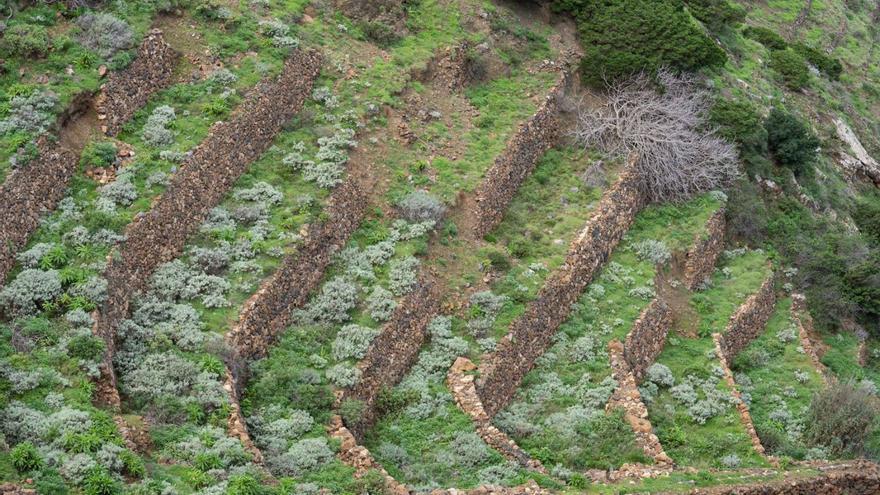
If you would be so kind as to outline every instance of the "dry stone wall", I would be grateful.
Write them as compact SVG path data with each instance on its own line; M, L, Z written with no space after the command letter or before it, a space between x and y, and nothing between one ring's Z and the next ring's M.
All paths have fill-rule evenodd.
M389 321L372 343L365 357L358 365L361 371L361 376L357 384L344 392L343 398L361 401L365 407L364 412L357 424L348 425L355 436L361 438L364 433L376 421L375 401L380 391L385 388L390 388L400 382L417 359L420 349L427 337L427 326L440 309L439 285L431 274L423 272L416 286L397 307Z
M364 217L368 201L367 194L357 185L357 179L350 177L332 192L326 211L329 218L324 222L310 226L304 244L296 252L285 257L281 267L276 272L246 304L241 313L239 323L227 334L227 341L238 357L249 360L265 356L269 347L288 324L292 310L306 304L310 295L318 286L334 254L345 245Z
M560 135L559 102L564 95L570 80L567 72L563 72L559 81L552 89L535 114L519 128L507 144L505 151L496 160L475 192L476 206L475 216L476 220L475 231L476 237L483 237L500 223L509 204L522 184L534 169L538 161L557 141Z
M673 461L665 452L650 422L647 408L642 400L633 371L626 360L623 344L616 340L609 343L609 356L612 372L612 376L617 383L617 387L606 405L606 410L623 409L625 419L633 429L637 443L642 449L645 455L653 459L657 469L671 468Z
M296 50L289 56L282 73L275 81L260 83L246 98L229 122L219 122L213 126L208 136L184 163L165 192L154 204L150 211L138 217L127 229L126 239L114 255L104 275L108 282L108 297L96 322L95 333L106 341L106 350L101 390L115 389L115 376L112 371L112 357L114 352L116 327L127 315L133 294L144 289L158 265L172 260L180 254L188 237L197 230L209 211L219 203L235 182L270 145L282 126L294 116L303 105L320 70L322 57L315 51ZM109 396L109 403L114 404L115 397Z
M523 378L533 367L536 359L552 344L552 338L558 328L569 315L571 308L608 258L632 224L637 214L646 204L646 199L639 187L639 180L632 167L628 166L613 186L606 192L585 228L573 242L563 266L553 273L523 315L512 323L508 334L499 341L495 352L485 357L480 368L480 377L477 381L477 390L488 415L493 416L504 407L513 396Z
M641 313L626 338L623 349L623 356L634 377L636 383L641 383L648 367L652 365L663 349L668 332L673 322L673 312L669 307L660 297L656 297Z
M763 484L758 484L696 489L686 492L692 495L875 495L880 493L880 468L877 464L862 460L836 465L831 465L819 468L824 472L818 476L795 479L790 479Z
M723 348L723 339L722 335L718 333L713 333L713 339L717 356L719 360L719 364L724 374L725 381L731 391L735 405L740 416L741 421L749 436L754 449L759 455L766 456L764 448L754 426L748 406L742 399L742 395L737 387L733 373L729 366L729 360L724 353Z
M792 295L791 316L797 327L801 346L806 354L810 359L814 367L819 373L826 386L836 379L834 376L821 361L818 353L817 346L814 344L810 335L810 331L812 324L806 305L806 297L802 294L797 293Z
M767 322L772 314L776 303L775 282L775 273L771 273L756 293L751 295L732 315L721 338L720 349L726 359L731 360L763 332Z
M466 373L476 369L476 365L465 357L458 357L447 373L447 384L458 407L470 417L474 423L477 434L482 438L484 442L507 458L517 463L524 468L546 474L546 470L539 460L533 458L504 433L491 423L491 419L485 411L474 386L474 376Z
M154 93L169 86L173 81L174 68L181 56L165 42L161 29L152 29L139 47L137 57L131 65L121 72L110 75L108 81L103 85L95 103L98 118L102 123L102 132L113 137L120 132L124 124L143 106Z
M696 235L693 245L686 255L684 271L685 284L689 290L696 290L714 271L716 262L724 247L724 236L726 224L725 210L721 208L713 215L706 224L706 232L701 232Z

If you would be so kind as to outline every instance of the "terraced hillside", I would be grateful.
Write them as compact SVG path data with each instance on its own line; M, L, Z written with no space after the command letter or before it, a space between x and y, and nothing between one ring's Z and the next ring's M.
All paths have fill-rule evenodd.
M736 2L732 0L379 0L11 0L0 9L0 494L148 495L681 493L880 494L880 279L880 70L880 4L876 0Z

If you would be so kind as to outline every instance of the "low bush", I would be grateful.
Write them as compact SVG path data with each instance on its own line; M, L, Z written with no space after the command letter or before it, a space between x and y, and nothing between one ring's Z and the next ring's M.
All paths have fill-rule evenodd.
M743 34L747 37L759 42L769 49L774 50L783 50L787 48L788 44L777 32L767 28L751 26L743 30Z
M802 55L791 49L775 50L771 52L769 66L782 77L783 81L788 88L792 90L799 90L805 87L809 84L810 76L806 61Z
M33 443L29 442L23 442L12 448L9 455L14 468L20 473L27 473L39 469L43 464L42 459Z
M778 108L774 108L763 125L767 131L769 149L779 164L791 169L798 175L809 176L812 170L812 165L818 155L819 140L806 124L794 115Z
M763 124L764 120L758 108L747 100L722 98L716 101L709 113L709 121L716 126L720 135L731 142L736 142L744 154L754 153L763 154L767 146L767 132Z
M36 133L41 134L47 131L54 122L54 111L59 101L56 94L48 90L34 92L27 96L20 95L13 97L9 104L9 115L0 122L0 135L21 132Z
M33 24L16 24L7 28L2 34L0 38L0 52L9 57L40 57L44 56L48 53L50 45L50 39L47 31L45 27Z
M83 150L80 160L80 164L85 167L107 167L111 165L115 162L117 155L117 147L113 142L107 141L92 141Z
M172 144L174 140L174 131L167 129L168 125L172 123L176 117L175 111L171 106L164 105L156 108L149 117L142 131L142 138L148 145L159 147L166 146Z
M858 387L852 383L835 383L815 395L806 413L804 436L810 446L827 448L835 456L864 456L866 444L876 426L875 419L880 412L870 392Z
M37 269L27 269L22 272L0 292L0 304L13 314L19 316L35 314L44 304L53 302L62 293L62 284L59 272L55 270L44 271Z
M819 71L830 79L834 81L838 80L843 70L843 66L839 60L829 56L822 51L802 43L797 43L792 45L792 49L799 54L811 64L816 67Z
M124 21L108 13L88 13L79 17L76 22L80 30L78 37L79 42L88 49L105 59L112 58L117 52L132 48L134 44L134 34L130 26Z
M686 0L687 7L693 16L699 20L711 31L717 33L731 27L735 27L745 21L746 15L745 9L736 3L726 0Z
M438 223L443 217L446 211L446 208L441 201L429 193L425 191L418 190L411 193L406 196L397 204L403 218L411 222L422 222L430 220Z

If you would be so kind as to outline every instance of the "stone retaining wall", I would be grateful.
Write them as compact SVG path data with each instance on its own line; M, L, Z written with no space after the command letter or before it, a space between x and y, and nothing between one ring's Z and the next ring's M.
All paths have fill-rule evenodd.
M130 302L134 294L145 289L152 274L158 266L179 256L188 237L197 230L210 210L218 204L251 163L266 151L284 124L297 113L310 93L312 84L319 73L323 58L315 51L294 50L289 57L282 73L275 81L258 83L229 121L215 124L206 138L183 164L164 194L155 202L151 210L135 219L126 232L126 239L115 253L104 275L108 282L108 299L101 309L94 332L105 340L106 350L100 390L116 389L115 376L112 371L112 358L115 347L116 326L128 315ZM97 398L112 405L119 399L111 395Z
M476 369L476 365L465 357L458 357L447 373L447 384L458 407L470 417L474 423L477 433L485 443L500 453L506 458L516 462L523 467L544 474L548 473L539 460L533 458L510 438L491 423L491 419L485 411L474 386L474 376L466 373Z
M791 316L797 326L800 343L805 353L810 359L814 367L819 373L822 378L825 385L829 384L836 379L834 376L821 361L817 349L810 336L810 331L812 324L806 305L806 297L802 294L797 293L792 295Z
M789 479L762 484L732 486L694 489L687 493L694 495L875 495L880 493L880 469L877 464L863 460L837 465L830 465L819 469L825 472L820 475L812 477L796 479Z
M775 273L771 273L756 293L751 295L732 315L722 336L720 349L723 351L723 355L728 361L733 359L737 354L745 348L764 331L766 324L773 312L776 303L775 282Z
M719 364L724 374L724 379L731 391L737 409L744 427L749 436L754 449L759 454L766 457L765 450L755 429L748 406L742 399L742 395L737 387L733 374L729 366L728 359L725 355L723 349L723 342L722 335L718 333L713 333L713 339L717 356L719 360Z
M237 381L231 370L227 367L225 371L225 376L223 387L229 397L230 403L230 412L227 418L227 434L231 437L239 439L246 450L252 454L254 463L260 465L263 463L263 454L253 441L249 433L241 408L239 400L238 385Z
M559 326L569 315L571 308L608 258L632 224L637 214L646 204L646 199L639 187L639 181L630 164L625 170L614 185L606 192L585 228L573 242L564 264L550 276L534 300L527 307L525 313L512 323L508 334L500 340L495 351L485 357L480 367L480 377L477 381L477 390L488 415L493 416L504 407L513 396L523 378L532 368L536 360L552 343L552 338Z
M244 306L237 325L227 334L227 342L238 357L247 360L256 359L265 356L269 347L288 324L292 310L307 303L310 295L320 284L325 270L338 250L343 248L364 217L368 200L366 193L357 186L357 179L350 177L333 191L325 211L329 218L324 222L310 226L304 244L295 252L285 257L281 266L272 277L263 283L260 289Z
M538 161L558 140L560 134L559 109L559 101L564 95L570 80L568 73L563 71L559 80L549 93L535 114L517 130L508 142L505 151L498 156L475 192L476 211L474 213L476 220L474 235L480 239L500 223L509 204L522 184L533 171Z
M663 349L668 332L673 322L673 314L671 308L659 297L655 297L651 302L642 312L633 325L631 330L626 337L623 349L623 356L634 377L636 383L641 383L648 367L652 365Z
M427 326L440 309L440 286L431 274L423 271L416 286L397 307L392 316L372 343L365 357L357 364L361 371L361 376L357 384L344 392L343 399L361 400L366 408L357 424L348 425L354 435L359 439L376 420L375 400L382 389L391 388L400 382L417 359L419 352L427 337Z
M101 129L106 135L115 136L120 132L124 124L143 106L154 93L171 85L175 66L181 56L165 42L161 29L152 29L139 47L137 57L131 65L119 73L110 74L108 81L102 85L101 90L95 102L95 109L102 124Z
M623 409L625 419L633 429L637 443L642 449L646 456L654 460L657 469L672 468L673 461L665 452L650 422L647 408L641 398L633 371L630 367L625 357L624 345L618 341L612 340L608 345L610 363L612 370L612 376L617 383L617 387L606 405L606 411L611 411L618 408Z
M695 290L714 272L717 259L724 248L724 238L726 223L725 211L722 207L706 222L706 232L701 232L696 235L693 245L686 255L684 273L685 284L689 290Z

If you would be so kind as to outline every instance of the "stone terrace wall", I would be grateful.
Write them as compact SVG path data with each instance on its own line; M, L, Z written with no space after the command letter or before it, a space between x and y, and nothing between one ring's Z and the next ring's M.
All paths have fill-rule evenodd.
M717 332L712 335L715 346L715 350L719 360L719 364L724 374L725 381L731 391L735 405L740 416L741 422L750 438L752 444L755 451L759 454L766 457L764 448L754 426L748 406L742 399L742 395L737 387L734 376L729 366L729 360L725 355L722 349L723 345L723 336Z
M475 214L477 221L475 228L475 237L483 237L501 222L505 210L522 184L531 173L539 160L557 141L560 133L559 110L559 101L564 95L570 79L567 72L563 72L559 81L552 89L535 114L517 130L508 143L504 152L498 156L475 193L477 207Z
M612 375L618 385L606 406L607 412L621 407L624 412L624 417L633 429L637 443L648 457L654 460L656 467L661 468L670 468L674 462L665 452L650 422L647 408L641 398L633 372L624 356L624 346L616 340L609 343L609 357L612 370Z
M98 119L102 121L102 132L113 137L120 132L123 125L143 106L154 93L169 86L173 81L174 70L180 55L165 42L161 29L152 29L139 47L137 57L133 63L123 71L110 75L108 81L103 85L95 103Z
M648 367L652 365L663 349L668 332L673 322L673 314L671 308L657 296L642 312L635 322L624 343L623 355L637 383L641 383Z
M332 256L345 245L364 217L368 200L367 195L357 185L357 180L350 177L337 187L332 194L326 210L329 217L328 221L310 226L305 242L296 252L285 257L281 267L276 272L246 304L241 313L239 323L227 334L227 341L238 357L249 360L265 356L268 348L287 325L292 310L307 303L309 296L317 287L321 281L325 270L332 260Z
M724 247L724 238L726 223L725 211L722 207L709 220L706 225L706 233L701 232L696 235L693 245L686 255L684 274L685 284L689 290L694 290L708 278L714 271L716 262Z
M474 376L465 373L476 369L476 365L465 357L458 357L447 373L447 384L458 407L472 419L478 434L483 440L487 444L507 458L528 469L542 473L547 475L547 471L539 460L534 459L503 432L493 425L490 418L484 409L474 386Z
M348 425L354 435L359 439L376 420L375 401L382 388L390 388L400 382L417 359L419 352L427 337L427 325L440 309L439 285L429 273L423 272L416 286L397 307L392 316L372 343L365 356L358 365L362 372L361 376L357 384L344 392L343 398L359 400L365 404L365 410L357 424Z
M131 299L135 293L144 290L155 269L161 264L172 260L181 253L188 237L198 229L208 212L220 202L235 182L270 145L282 126L297 113L310 93L312 84L320 71L322 58L317 52L297 50L289 56L282 73L276 81L259 83L246 98L229 122L219 122L213 126L208 136L184 163L165 192L155 203L150 211L136 219L127 229L126 237L104 274L108 282L108 300L104 305L95 326L95 333L103 338L107 345L102 381L109 381L115 390L115 377L112 372L112 360L116 328L119 322L127 316ZM109 389L107 384L98 388Z
M856 461L839 465L819 468L825 472L818 476L798 479L790 479L763 484L744 485L695 489L687 493L694 495L875 495L880 493L880 469L876 464L866 461Z
M493 416L504 407L513 396L523 378L533 366L535 361L552 343L552 338L559 326L569 315L571 308L608 258L632 224L637 214L646 204L645 195L640 191L638 178L630 165L621 175L615 184L606 192L585 228L573 243L563 266L553 273L524 313L512 323L508 334L499 341L495 352L486 356L480 368L481 375L477 382L477 390L488 415Z
M776 303L775 284L775 273L771 273L756 293L751 295L735 312L731 317L721 339L721 350L726 360L731 360L763 332L767 322L772 314Z
M810 331L812 324L806 305L806 297L802 294L792 294L791 316L795 323L798 329L800 343L805 353L810 359L814 367L819 373L826 385L833 381L835 377L821 361L817 349L810 336Z

